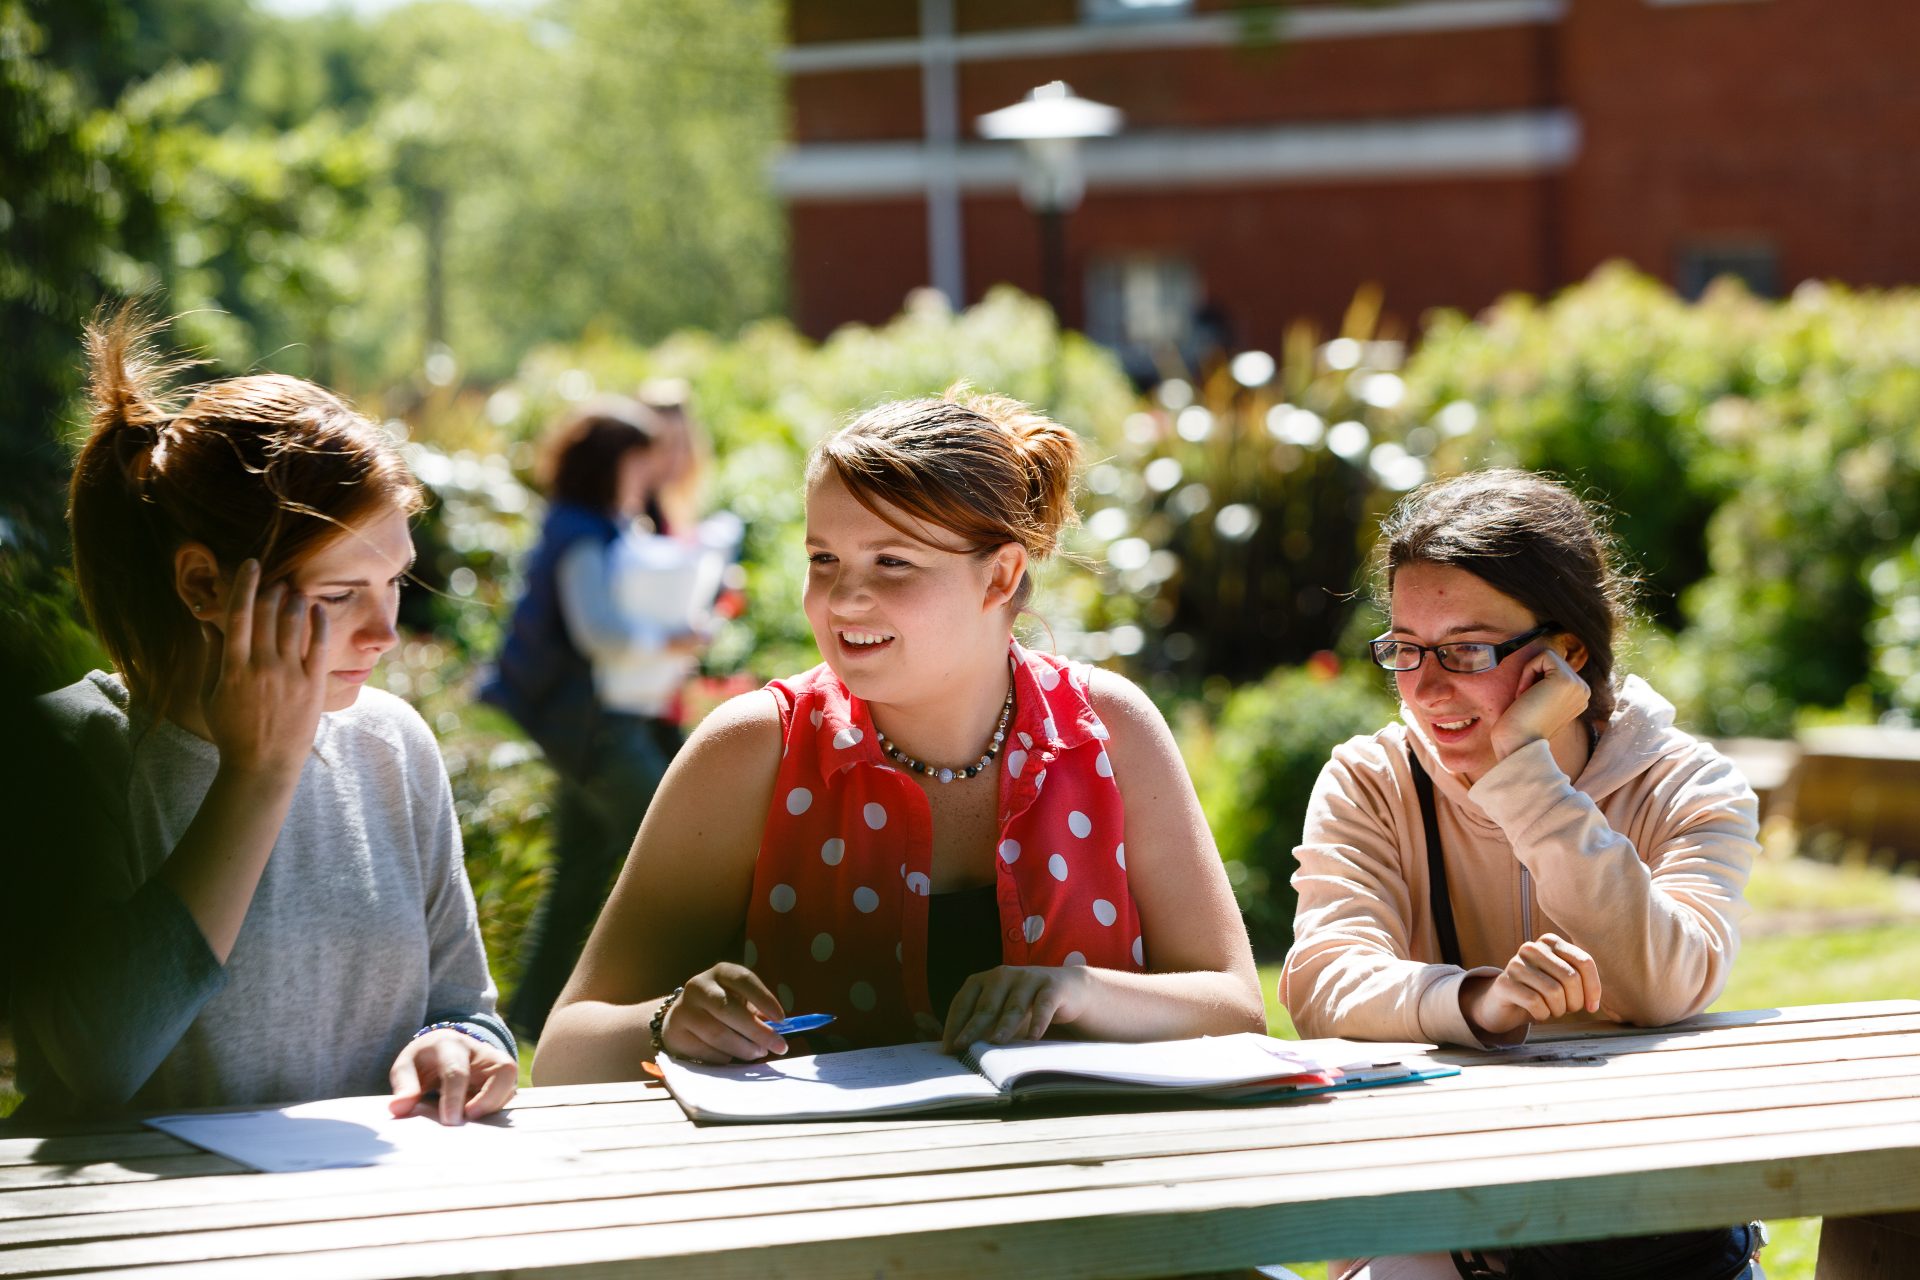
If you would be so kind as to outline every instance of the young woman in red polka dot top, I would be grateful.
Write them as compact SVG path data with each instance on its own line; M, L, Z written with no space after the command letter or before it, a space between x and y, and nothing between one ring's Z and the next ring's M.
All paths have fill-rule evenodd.
M632 1078L660 1047L681 1059L717 1062L927 1039L960 1046L1056 1034L1142 1041L1265 1028L1252 954L1206 824L1168 729L1152 703L1122 676L1021 647L1011 630L1031 591L1029 565L1050 555L1067 519L1078 446L1070 432L1008 398L952 395L881 405L824 439L808 463L805 610L825 663L727 703L702 723L664 780L615 890L540 1042L534 1077L543 1084ZM791 1013L833 1013L829 1030L789 1041L765 1025Z

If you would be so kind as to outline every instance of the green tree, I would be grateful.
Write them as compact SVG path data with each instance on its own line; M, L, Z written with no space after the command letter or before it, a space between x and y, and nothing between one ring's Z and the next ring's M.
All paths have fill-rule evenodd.
M125 145L124 117L102 101L88 80L53 59L48 28L18 0L0 0L0 238L0 338L7 355L0 363L0 648L27 689L44 689L71 678L95 656L94 646L76 620L79 612L71 587L55 567L65 557L61 515L67 461L63 425L72 415L80 372L76 339L84 319L101 294L127 279L130 256L147 249L158 239L155 212L146 195L141 167ZM56 11L70 22L105 8L77 1Z
M443 342L480 378L502 377L535 345L601 332L651 342L685 326L729 332L778 308L782 273L778 214L765 172L782 127L779 82L772 58L780 37L777 7L768 0L558 0L536 15L484 12L462 3L421 4L394 11L373 28L368 62L409 223L395 261L417 288L410 352Z
M78 386L77 337L82 322L102 293L125 281L127 257L152 250L158 231L138 161L127 152L122 118L101 102L91 83L51 58L49 32L19 0L0 0L0 189L0 320L7 353L0 375L0 515L16 524L10 543L55 517L66 462L58 425ZM77 3L56 9L70 20L81 10L103 11L111 6Z

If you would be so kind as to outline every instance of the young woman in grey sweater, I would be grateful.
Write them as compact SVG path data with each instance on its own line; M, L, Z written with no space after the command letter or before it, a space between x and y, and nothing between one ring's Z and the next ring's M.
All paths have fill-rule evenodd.
M79 1114L388 1093L396 1115L422 1106L447 1124L497 1111L516 1088L515 1048L495 1006L445 772L429 729L402 701L363 684L396 639L397 593L413 557L408 519L422 505L419 487L382 431L318 385L269 374L202 384L176 408L163 392L170 369L152 353L151 328L125 309L87 332L94 422L74 469L70 509L76 577L92 623L115 665L42 699L42 708L85 767L68 846L34 851L44 927L18 954L11 992L26 1115Z

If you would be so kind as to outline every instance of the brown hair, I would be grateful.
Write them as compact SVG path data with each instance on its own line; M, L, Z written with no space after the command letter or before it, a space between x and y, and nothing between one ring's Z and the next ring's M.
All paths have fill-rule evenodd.
M828 467L866 509L900 527L879 505L884 502L910 517L953 533L970 553L985 553L1012 541L1023 545L1032 561L1044 560L1055 550L1061 530L1074 521L1073 483L1080 448L1075 434L1022 403L1001 395L971 394L956 386L940 398L896 401L877 406L818 442L808 466L809 481ZM1032 592L1030 574L1022 579L1013 603L1023 609Z
M1580 674L1592 690L1584 720L1603 727L1614 710L1614 640L1629 618L1633 580L1621 570L1603 515L1556 479L1526 471L1492 468L1431 483L1409 494L1382 523L1380 544L1386 594L1390 597L1394 572L1408 563L1429 563L1462 568L1527 608L1540 622L1551 622L1581 642L1589 656Z
M608 396L591 401L560 420L548 433L538 470L541 485L550 499L604 512L612 510L617 497L620 460L630 451L652 449L662 431L652 410L635 399Z
M92 426L76 460L70 489L69 514L77 582L92 623L136 699L166 698L201 644L199 626L175 591L174 552L185 543L203 543L227 572L251 557L261 562L263 584L284 577L331 536L391 503L410 516L424 506L424 494L385 433L330 392L304 380L274 374L235 378L194 386L184 408L174 409L168 383L192 362L163 359L151 339L164 326L129 304L97 312L85 330Z
M682 378L651 379L640 386L635 397L656 414L665 440L672 441L677 431L682 462L679 474L667 477L653 495L648 514L662 532L679 534L696 526L703 503L706 476L713 464L712 445L691 407L691 386Z

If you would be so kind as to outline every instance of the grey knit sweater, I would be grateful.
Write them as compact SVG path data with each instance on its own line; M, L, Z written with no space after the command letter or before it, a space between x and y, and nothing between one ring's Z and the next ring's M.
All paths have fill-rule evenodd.
M376 689L364 689L351 709L324 715L289 811L226 965L218 964L181 901L154 876L190 824L219 767L216 747L173 723L131 709L121 680L98 671L42 700L54 723L83 757L99 810L76 817L74 844L38 854L59 861L60 900L46 905L66 922L15 977L14 1006L26 1116L281 1102L388 1092L387 1069L418 1028L442 1020L465 1022L512 1054L512 1039L497 1015L444 765L426 723L403 701Z

